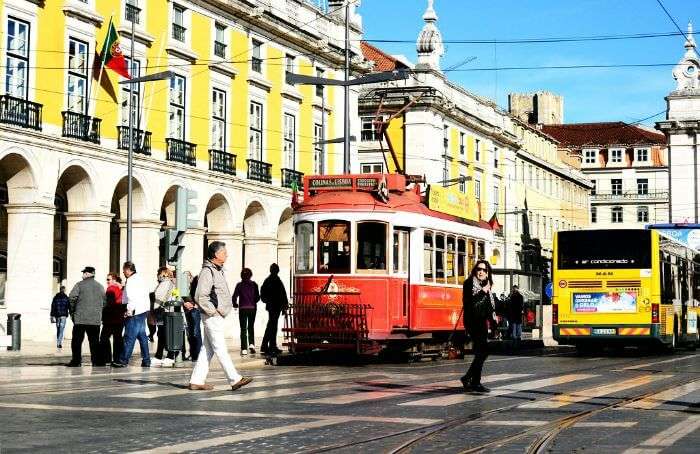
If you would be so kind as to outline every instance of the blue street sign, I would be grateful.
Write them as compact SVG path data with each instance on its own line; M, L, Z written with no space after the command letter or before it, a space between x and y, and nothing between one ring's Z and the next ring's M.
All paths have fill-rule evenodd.
M545 288L545 293L548 298L552 298L553 294L553 283L551 282L547 284Z

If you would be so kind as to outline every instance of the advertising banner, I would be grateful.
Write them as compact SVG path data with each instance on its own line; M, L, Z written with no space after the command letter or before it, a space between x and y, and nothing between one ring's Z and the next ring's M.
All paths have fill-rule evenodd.
M595 292L591 293L574 293L572 299L572 308L574 313L633 313L637 311L637 292Z
M428 207L432 210L459 217L478 221L479 217L476 211L476 203L470 203L469 196L449 188L445 188L441 186L430 184L428 192Z

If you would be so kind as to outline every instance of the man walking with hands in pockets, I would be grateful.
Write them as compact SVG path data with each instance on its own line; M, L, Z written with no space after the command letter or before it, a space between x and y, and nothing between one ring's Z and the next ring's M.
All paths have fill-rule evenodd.
M232 301L230 292L224 276L223 266L227 258L225 243L218 241L213 241L208 247L206 260L199 275L197 287L194 298L202 313L203 331L203 344L198 358L193 369L189 385L189 390L210 390L214 387L205 383L212 357L216 355L222 366L233 391L237 390L251 382L253 378L241 376L236 369L229 354L224 335L224 319L232 309Z

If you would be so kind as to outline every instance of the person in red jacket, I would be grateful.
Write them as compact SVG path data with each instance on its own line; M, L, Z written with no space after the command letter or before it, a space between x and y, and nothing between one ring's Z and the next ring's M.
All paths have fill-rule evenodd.
M106 305L103 310L102 320L103 324L100 339L100 349L103 362L108 364L119 359L123 348L123 339L122 335L126 309L122 302L122 287L121 278L115 273L110 272L107 277L106 301ZM110 343L110 337L113 337L113 349Z

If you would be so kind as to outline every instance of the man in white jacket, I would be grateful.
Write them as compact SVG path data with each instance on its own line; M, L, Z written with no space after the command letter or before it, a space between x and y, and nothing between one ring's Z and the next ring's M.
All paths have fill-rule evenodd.
M123 264L123 272L126 278L126 282L123 290L122 299L122 303L126 304L127 310L126 315L124 341L124 348L118 362L111 363L113 367L123 367L127 366L134 349L136 339L138 339L140 345L142 360L141 367L150 367L151 364L148 339L145 326L146 319L150 306L149 293L145 283L140 275L136 273L136 269L133 262L128 261Z

